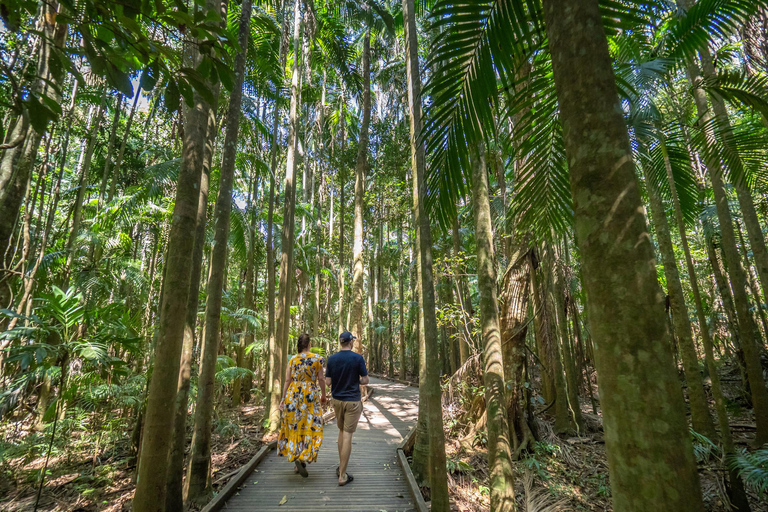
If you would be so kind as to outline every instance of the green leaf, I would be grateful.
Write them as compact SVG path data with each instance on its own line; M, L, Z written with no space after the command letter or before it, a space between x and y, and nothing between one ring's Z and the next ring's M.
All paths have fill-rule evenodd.
M38 133L42 133L46 131L49 121L55 119L55 115L36 95L30 95L25 102L32 126Z
M118 68L110 62L106 62L106 77L109 83L119 91L129 97L133 97L134 91L129 75Z
M165 92L163 98L166 109L170 112L175 112L179 109L180 105L180 94L177 82L171 79L166 87Z

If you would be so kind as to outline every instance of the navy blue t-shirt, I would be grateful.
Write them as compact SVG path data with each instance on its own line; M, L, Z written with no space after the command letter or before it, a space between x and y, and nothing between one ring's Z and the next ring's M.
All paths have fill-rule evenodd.
M351 350L342 350L328 358L325 376L331 378L331 394L334 399L342 401L361 401L360 383L359 382L360 378L368 375L364 359L361 355Z

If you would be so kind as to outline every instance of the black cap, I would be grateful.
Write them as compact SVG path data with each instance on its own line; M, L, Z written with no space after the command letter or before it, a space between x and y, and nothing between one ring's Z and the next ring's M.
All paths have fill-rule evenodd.
M341 333L339 337L341 342L346 343L351 342L351 341L356 339L356 337L352 335L352 333L348 331L344 331L346 332Z

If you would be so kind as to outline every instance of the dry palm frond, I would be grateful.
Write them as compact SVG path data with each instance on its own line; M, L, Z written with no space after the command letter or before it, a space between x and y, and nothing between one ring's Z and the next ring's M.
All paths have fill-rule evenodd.
M547 443L557 446L559 448L559 452L558 456L566 463L571 466L579 466L580 464L579 460L576 456L573 449L568 443L563 441L560 437L556 435L550 423L546 421L536 418L537 424L537 428L540 434L541 439Z
M480 376L482 371L481 364L480 355L479 353L469 357L465 363L454 373L448 383L447 389L443 396L444 401L451 402L455 400L455 394L456 388L461 383L475 376Z
M533 475L527 471L523 478L523 482L525 498L525 512L565 512L567 503L566 499L556 499L542 488L535 488Z

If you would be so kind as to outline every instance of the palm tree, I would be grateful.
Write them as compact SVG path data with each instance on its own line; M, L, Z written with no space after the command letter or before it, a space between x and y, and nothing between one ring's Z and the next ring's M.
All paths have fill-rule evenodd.
M416 233L416 268L418 277L419 325L419 346L424 347L422 363L426 369L424 382L419 386L420 410L425 407L429 453L428 465L421 462L422 467L428 466L433 510L450 511L447 484L445 446L443 427L439 368L437 364L438 356L437 323L435 313L435 297L433 273L431 230L424 203L426 195L424 145L418 138L422 127L421 84L414 0L403 0L403 10L406 46L406 63L410 128L410 146L413 187L413 210ZM414 466L419 463L414 452Z
M247 47L250 28L252 4L251 0L244 0L241 8L238 41L240 49L235 58L234 81L228 109L218 195L215 208L215 219L214 244L210 263L211 269L207 285L206 326L202 350L194 428L185 489L187 503L202 503L207 501L211 494L211 437L213 416L215 363L221 336L220 325L224 279L227 262L229 227L239 130Z
M574 26L604 27L611 34L650 13L613 4L599 7L597 2L544 1L545 23L538 2L515 2L502 8L491 2L437 2L432 14L436 26L441 29L432 48L431 66L437 69L426 91L432 99L425 128L428 150L432 157L431 189L440 193L429 200L445 223L453 214L457 197L464 194L470 180L465 171L470 168L468 150L494 128L492 102L499 96L496 76L500 76L502 89L508 94L511 112L531 104L560 116L563 124L563 144L569 157L570 191L573 200L577 242L584 262L583 275L592 334L595 338L600 386L612 399L603 403L606 429L617 437L607 442L616 506L632 510L651 510L678 497L652 497L638 489L672 485L677 487L681 510L693 510L700 506L698 484L683 415L678 413L682 397L675 383L675 372L665 339L667 335L658 285L635 288L630 296L615 296L606 286L609 273L618 280L623 272L647 272L645 283L656 283L651 246L647 243L630 248L628 240L639 241L646 228L645 219L635 213L641 205L623 120L617 113L617 90L603 33L599 29L576 31ZM675 440L674 453L681 464L672 464L670 447L650 428L643 432L635 427L630 435L622 422L643 413L643 404L618 382L636 379L636 389L664 389L656 404L664 413ZM720 22L710 13L701 13L676 25L677 49L705 44L709 27ZM624 450L635 442L642 444L657 470L636 474L624 461L632 455ZM524 61L538 63L526 92L535 87L537 95L512 94L516 68ZM642 351L652 339L652 363L628 366L619 364L612 354ZM615 153L597 153L595 146L581 136L592 132ZM609 226L621 219L631 229L624 238L610 232ZM604 210L606 204L616 204L616 193L627 194L620 213ZM613 185L602 173L615 168L627 175ZM545 73L550 49L556 96L550 76ZM603 226L603 240L590 237L596 226ZM617 168L610 162L621 155L623 165ZM532 132L549 123L530 124ZM617 251L608 258L615 263L606 267L606 254ZM624 323L615 321L633 310ZM644 312L638 325L637 311ZM543 26L550 38L544 38Z

